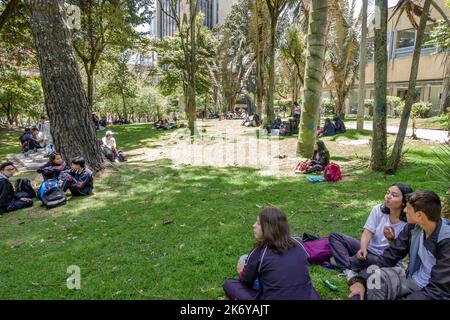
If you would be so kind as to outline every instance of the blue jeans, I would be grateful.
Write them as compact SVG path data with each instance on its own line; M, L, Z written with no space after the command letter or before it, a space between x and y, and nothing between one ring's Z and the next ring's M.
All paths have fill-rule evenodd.
M7 212L9 212L21 209L28 207L30 207L33 205L33 201L26 202L17 199L24 198L30 198L31 200L31 196L26 192L19 192L15 194L15 199L9 204L7 208Z

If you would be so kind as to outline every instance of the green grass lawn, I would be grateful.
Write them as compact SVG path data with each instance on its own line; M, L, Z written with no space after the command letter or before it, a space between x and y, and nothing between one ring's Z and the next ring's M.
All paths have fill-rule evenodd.
M5 130L7 129L0 128L0 162L6 161L9 157L11 155L15 153L19 153L20 152L20 148L19 137L22 131L17 130L15 131Z
M412 141L402 168L394 177L370 172L365 168L355 169L351 175L336 183L310 184L304 176L286 177L263 177L254 169L234 167L220 168L186 166L177 169L167 160L120 163L118 171L108 171L95 181L94 195L86 198L70 199L65 206L49 210L43 209L38 201L32 208L0 216L0 299L224 299L222 285L225 279L237 276L235 268L238 257L249 251L254 241L251 227L261 207L273 205L282 208L287 215L294 234L300 235L305 232L326 236L333 231L340 231L358 238L371 207L382 201L386 188L393 183L402 181L409 184L415 189L433 189L443 197L446 186L433 175L432 168L437 160L432 156L438 145ZM119 145L128 150L144 146L153 147L165 132L153 130L149 125L114 126ZM314 265L310 270L314 285L323 299L345 299L348 292L346 282L337 273ZM81 290L70 290L66 288L67 268L75 264L81 268ZM326 138L334 156L341 162L353 160L354 154L344 154L331 138ZM332 292L324 283L327 279L338 286L340 292ZM348 139L355 139L355 133L348 131Z

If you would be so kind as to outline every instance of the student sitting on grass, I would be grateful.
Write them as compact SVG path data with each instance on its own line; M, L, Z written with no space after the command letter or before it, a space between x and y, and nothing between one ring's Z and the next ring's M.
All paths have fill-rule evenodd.
M119 156L118 149L117 151L116 141L114 137L113 138L114 133L112 131L108 130L109 131L106 131L105 135L102 139L102 145L106 148L110 149L113 156L113 161L115 162L119 162L118 158Z
M14 192L14 188L9 179L14 175L15 168L12 162L7 162L0 165L0 215L5 213L32 206L33 202L30 195L25 192Z
M224 283L224 290L229 299L244 300L318 300L319 296L312 284L308 270L307 253L300 239L291 237L288 222L284 213L279 208L265 208L260 213L253 227L256 243L253 249L248 255L245 262L242 256L237 265L237 270L239 274L239 280L229 279Z
M350 280L350 288L349 299L358 296L362 299L375 300L393 300L397 299L416 300L450 300L450 221L441 217L441 203L438 195L431 191L417 191L408 195L406 201L406 215L408 224L389 247L385 250L376 263L371 269L382 268L372 275L369 271L375 270L364 270ZM395 267L399 261L406 257L409 254L409 263L406 273L403 268Z
M346 128L344 123L343 120L338 116L336 116L332 119L334 120L335 132L337 134L344 133L346 132Z
M26 156L30 153L35 152L37 148L42 148L42 147L35 138L30 128L26 128L23 134L21 135L19 139L21 144L22 151Z
M93 174L86 166L84 158L80 157L77 157L72 160L71 165L71 169L60 174L59 186L63 188L64 193L68 188L74 196L83 196L91 194L94 187L93 182Z
M60 154L61 153L54 152L49 157L49 162L48 162L40 167L37 171L37 172L42 174L44 179L44 180L53 179L59 179L61 172L68 169L68 167L65 161L64 162Z
M335 126L329 118L325 119L324 127L322 129L318 130L316 134L320 137L325 136L331 136L335 135Z
M353 270L359 270L364 269L371 265L376 263L378 258L389 245L400 233L406 225L406 218L403 213L406 203L406 196L413 191L409 186L401 183L395 183L387 191L384 198L384 204L379 204L373 207L371 212L365 223L363 232L360 241L341 233L331 233L329 237L330 246L332 253L332 264L343 270L343 274L349 278L356 274Z
M312 158L306 161L301 161L297 166L294 173L302 173L307 174L315 172L319 172L323 171L325 167L329 164L330 159L330 155L323 141L317 140L314 146L314 152Z
M281 129L282 124L282 120L280 116L277 116L277 117L272 124L267 126L267 133L270 134L271 134L271 131L275 129Z

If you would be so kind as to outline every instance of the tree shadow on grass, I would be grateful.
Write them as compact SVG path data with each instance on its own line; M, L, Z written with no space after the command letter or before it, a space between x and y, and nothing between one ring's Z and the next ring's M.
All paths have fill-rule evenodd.
M170 160L142 161L138 165L125 163L116 171L108 172L104 178L96 182L93 197L70 200L66 206L44 212L42 207L9 214L0 219L0 249L4 253L0 267L1 298L100 299L215 299L224 297L222 285L226 278L235 276L236 259L249 251L254 241L251 227L262 207L278 206L286 213L293 233L300 235L305 232L326 236L333 231L340 231L358 238L371 208L382 201L386 188L394 182L402 181L428 189L430 183L417 177L424 176L424 169L417 168L413 176L408 168L394 177L365 171L356 175L352 181L344 179L336 183L312 184L297 177L262 177L256 169L232 167L222 168L187 166L175 168ZM337 293L329 291L321 282L325 277L345 289L345 281L331 271L315 267L311 271L314 284L323 299L345 299L347 293L344 289ZM79 265L82 275L82 290L67 290L63 280L67 278L66 270L69 265ZM39 216L22 225L12 223L13 219L28 219L31 213L43 212Z

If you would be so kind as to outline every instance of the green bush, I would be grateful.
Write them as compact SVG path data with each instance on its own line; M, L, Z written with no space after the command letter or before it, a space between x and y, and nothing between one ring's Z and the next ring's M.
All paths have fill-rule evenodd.
M429 117L430 112L432 107L432 104L429 102L425 102L421 101L414 104L413 104L411 112L411 116L414 118L425 118Z
M432 107L432 103L426 102L421 101L416 103L415 102L412 106L411 113L411 118L426 118L430 116L430 112ZM397 107L397 111L400 116L403 111L404 107L404 103L401 104L401 105Z
M387 96L387 102L388 110L393 110L394 112L397 116L401 115L401 111L398 110L403 110L404 101L399 97L393 96Z
M333 115L335 111L335 107L334 102L333 100L328 98L323 98L325 99L322 99L321 107L322 107L325 113L325 115Z
M372 99L365 99L364 102L364 107L367 108L368 108L369 112L369 116L372 117L373 115L374 104L374 100Z

